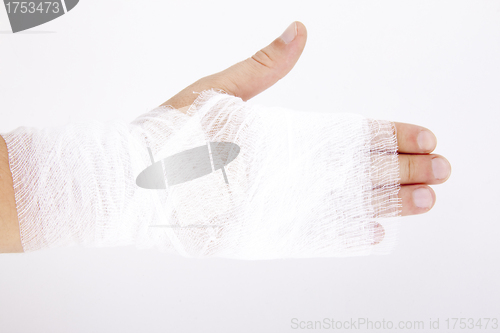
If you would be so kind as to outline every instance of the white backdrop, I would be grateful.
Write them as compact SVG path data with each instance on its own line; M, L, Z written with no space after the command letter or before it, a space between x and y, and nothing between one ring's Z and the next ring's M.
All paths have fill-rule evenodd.
M74 248L43 251L27 255L0 255L0 332L293 332L292 317L304 322L329 318L342 321L363 318L373 321L423 321L427 329L430 321L440 319L440 331L446 331L446 318L500 318L500 248L498 127L500 118L500 1L227 1L176 1L82 0L71 12L49 23L12 35L4 7L0 8L0 133L22 125L42 127L89 119L129 121L161 103L192 82L246 58L275 39L293 20L300 20L308 28L308 42L300 61L288 76L250 102L306 110L317 109L360 113L368 117L415 123L430 128L438 137L437 153L446 156L453 166L449 182L435 187L437 202L431 213L402 219L399 244L391 255L347 258L258 261L240 261L220 259L196 260L128 247L101 249Z

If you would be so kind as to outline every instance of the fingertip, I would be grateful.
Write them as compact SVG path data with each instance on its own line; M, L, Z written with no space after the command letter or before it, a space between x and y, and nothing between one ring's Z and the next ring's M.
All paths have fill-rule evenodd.
M275 40L271 45L273 45L278 48L288 53L290 57L296 61L302 52L305 46L307 39L307 30L305 26L302 22L298 21L293 21L285 30L280 37Z
M299 21L295 21L297 28L297 36L306 37L307 37L307 31L306 27L303 23Z
M437 139L433 132L424 127L412 124L404 123L394 122L398 145L398 152L402 153L419 154L429 154L437 147Z
M432 169L435 180L440 183L443 183L448 180L451 175L451 163L444 157L440 155L436 155L432 158L431 163Z
M372 244L373 245L379 244L384 239L385 235L385 230L382 225L376 222L372 222L374 223L373 228L374 236Z
M425 128L422 128L418 134L416 139L418 146L423 153L431 153L436 148L437 144L437 139L435 135L429 130Z
M423 214L429 211L434 207L436 200L436 195L434 191L430 186L424 185L406 185L401 187L400 191L399 196L402 200L402 210L401 215L403 216Z
M413 190L412 195L413 202L416 208L423 211L426 211L430 210L433 206L435 202L435 195L433 191L431 188L426 186L427 187L420 187Z
M292 22L285 30L281 35L279 39L285 44L289 44L295 40L298 34L297 35L298 29L298 27L296 22Z

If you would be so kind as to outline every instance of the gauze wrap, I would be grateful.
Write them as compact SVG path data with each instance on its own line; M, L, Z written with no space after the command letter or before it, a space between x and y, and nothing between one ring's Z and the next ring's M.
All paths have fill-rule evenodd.
M152 248L192 257L212 256L243 259L260 259L346 256L388 252L395 242L397 218L401 209L397 145L394 123L371 120L355 114L341 113L300 112L286 109L255 106L222 92L210 90L202 92L186 112L167 107L159 107L139 117L130 124L118 122L89 122L54 128L37 129L22 127L3 135L7 145L14 187L22 244L25 252L79 244L85 246L110 246L133 245L139 248ZM199 170L196 159L187 158L173 169L167 158L197 148L210 151L204 165L212 168L203 176L172 185L172 174ZM150 189L138 186L137 180L141 172L156 162L166 188ZM232 143L240 149L223 168L218 168L213 143ZM377 222L384 227L385 239L375 246Z

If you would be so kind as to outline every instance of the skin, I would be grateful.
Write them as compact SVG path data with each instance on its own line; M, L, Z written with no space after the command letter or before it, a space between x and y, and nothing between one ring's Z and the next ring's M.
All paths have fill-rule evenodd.
M194 92L199 92L212 88L222 90L245 101L257 95L273 85L290 71L298 60L306 44L307 34L305 26L299 22L294 22L283 35L249 58L232 66L221 72L203 78L195 82L162 104L183 110L193 103L197 96ZM403 216L419 214L428 212L434 205L436 198L434 191L428 185L440 184L446 181L451 173L451 164L443 157L432 153L436 146L437 142L435 135L429 130L420 126L403 123L395 123L397 134L400 170L400 178L401 188L399 194L403 204L402 211ZM23 252L19 231L18 217L15 202L12 176L10 171L7 148L2 137L0 135L0 253ZM375 224L375 245L383 239L384 231L380 224ZM428 193L429 200L415 199L415 193ZM433 166L441 166L436 175Z
M0 135L0 253L14 253L23 252L20 236L17 211L15 201L12 176L10 171L8 159L7 148L4 139Z

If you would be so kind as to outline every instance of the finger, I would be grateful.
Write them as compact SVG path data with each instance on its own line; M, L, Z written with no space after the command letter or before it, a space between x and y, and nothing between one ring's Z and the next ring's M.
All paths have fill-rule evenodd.
M428 212L434 205L436 200L436 196L432 188L426 185L405 185L400 187L399 196L402 200L402 216L414 215Z
M451 166L447 159L439 155L434 154L426 155L419 155L402 154L398 155L400 171L400 184L439 184L445 182L449 177L451 173Z
M198 95L196 93L209 89L217 89L222 90L234 96L242 98L245 101L253 97L273 85L290 71L298 60L305 46L307 35L306 27L300 22L296 21L291 24L280 37L276 39L270 44L249 58L232 66L221 72L200 79L177 94L162 105L169 105L178 109L192 104Z
M374 238L372 244L373 245L379 244L383 239L385 236L385 231L382 225L376 222L372 222L375 224L373 225L374 231Z
M398 144L398 151L401 153L424 154L431 153L435 148L437 144L437 140L434 134L429 130L423 127L415 125L404 123L400 123L396 122L395 124Z

